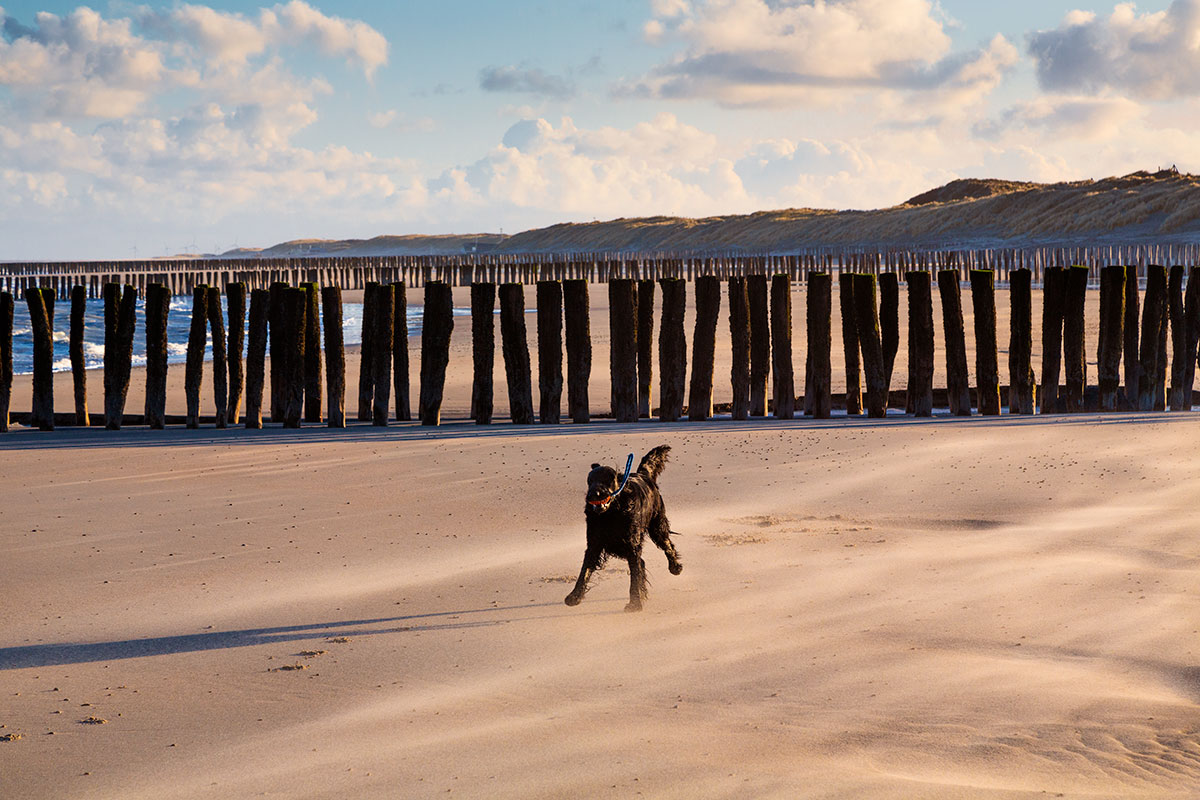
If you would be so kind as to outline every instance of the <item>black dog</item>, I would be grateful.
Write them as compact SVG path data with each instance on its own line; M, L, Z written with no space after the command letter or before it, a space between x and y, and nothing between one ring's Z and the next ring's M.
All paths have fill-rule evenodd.
M678 554L670 538L671 531L664 504L657 485L657 478L667 463L670 447L664 445L655 448L646 454L622 490L619 473L611 467L594 464L588 476L587 502L585 509L587 528L587 547L576 585L564 602L571 606L579 605L588 588L587 583L593 572L602 567L609 555L628 561L630 572L630 599L625 611L640 611L647 594L646 568L642 555L644 539L647 534L654 543L665 552L671 574L679 575L683 568Z

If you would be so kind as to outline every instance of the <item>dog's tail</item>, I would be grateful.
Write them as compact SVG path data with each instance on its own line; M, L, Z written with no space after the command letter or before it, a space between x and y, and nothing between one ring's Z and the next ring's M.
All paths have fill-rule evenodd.
M642 459L638 467L638 472L648 478L652 481L656 482L659 475L665 467L668 460L668 455L671 448L666 445L660 445L647 453Z

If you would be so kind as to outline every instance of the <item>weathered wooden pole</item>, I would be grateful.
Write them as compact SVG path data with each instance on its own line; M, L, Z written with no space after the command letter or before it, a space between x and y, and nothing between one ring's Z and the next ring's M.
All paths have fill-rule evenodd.
M745 278L739 277L728 278L727 289L729 308L729 322L732 350L731 383L732 391L732 419L737 420L746 420L750 415L750 334L749 303Z
M860 372L860 346L858 340L853 292L854 284L853 272L840 272L839 277L839 301L846 379L845 403L847 415L859 415L862 411L862 396Z
M230 282L226 288L226 300L228 320L228 363L229 387L227 409L227 423L231 425L240 423L245 387L244 355L245 340L246 298L247 286L245 282Z
M406 286L403 280L391 283L393 294L393 319L392 364L395 416L397 421L408 421L412 420L411 409L409 367L407 299Z
M558 280L537 281L536 290L536 308L539 378L539 421L543 424L556 424L560 423L563 381L562 336L562 286Z
M1140 385L1140 369L1139 326L1140 322L1139 301L1139 278L1136 264L1126 265L1124 326L1123 324L1123 351L1125 395L1128 407L1132 409L1138 409Z
M502 351L505 365L511 420L514 424L532 424L534 420L531 381L531 367L526 334L523 286L519 283L504 283L499 288Z
M1002 412L999 385L998 352L994 277L994 271L990 270L971 270L970 275L975 332L977 393L979 411L980 415L998 415Z
M283 282L274 282L270 285L269 320L270 386L270 417L273 422L283 422L286 390L283 366L284 359L282 330L283 320L284 295L289 288L288 284Z
M251 290L248 330L245 424L247 429L260 429L262 425L262 410L264 391L268 330L271 301L270 291L266 289Z
M884 360L887 385L890 391L895 361L899 346L899 303L898 274L894 272L883 272L878 275L878 286L880 301L880 318L881 342Z
M1159 338L1164 312L1167 278L1166 268L1155 265L1146 265L1146 278L1147 282L1144 301L1140 347L1139 370L1138 411L1154 411L1159 352Z
M188 428L199 428L200 397L204 358L207 342L208 286L201 284L194 287L185 370L186 423Z
M107 282L102 285L102 294L104 321L104 353L102 358L103 370L103 404L105 425L107 429L110 421L110 406L112 405L118 371L117 360L118 356L117 333L120 311L121 288L119 283Z
M86 286L78 285L72 288L69 339L69 352L72 369L75 407L76 425L86 427L90 425L86 392L86 363L84 349L86 299Z
M1190 411L1197 364L1197 353L1200 342L1200 266L1193 266L1189 272L1184 304L1185 327L1186 335L1185 366L1183 384L1185 409Z
M379 284L374 281L369 281L364 285L360 354L357 419L361 421L369 421L373 419L373 412L372 408L375 383L373 372L374 361L373 348L376 337L374 328L377 320L376 305L377 299L373 288Z
M868 416L872 418L886 418L888 390L878 314L876 276L867 272L853 275L853 294L856 332L861 351L867 390L866 396Z
M750 343L749 361L750 404L749 412L751 416L767 416L767 385L770 373L772 355L771 350L771 330L767 278L766 274L753 274L746 277L746 283L749 305Z
M495 345L494 317L496 284L492 282L479 282L471 284L473 373L471 416L478 425L491 424L494 404L494 367Z
M1073 266L1067 269L1066 288L1064 302L1063 347L1066 381L1066 408L1069 413L1083 411L1087 377L1084 331L1085 306L1089 269L1085 266Z
M932 415L933 402L932 395L935 360L934 355L934 326L932 300L932 280L929 272L922 270L908 271L905 276L908 293L908 357L909 369L906 396L906 411L920 417L928 417Z
M688 417L690 421L703 421L712 416L712 403L716 332L720 308L720 281L716 276L706 275L695 278L695 296L696 316L692 348L692 370L689 388Z
M810 272L807 277L806 288L806 327L808 348L805 395L805 409L816 419L828 419L831 415L832 402L831 391L831 346L832 280L829 273L819 272Z
M1154 379L1154 389L1155 393L1154 406L1155 411L1166 411L1166 388L1168 361L1168 348L1169 302L1166 290L1167 282L1164 282L1162 305L1158 335L1158 355L1155 362L1156 368ZM1165 272L1167 267L1161 267Z
M1102 269L1100 277L1100 312L1097 359L1100 407L1102 411L1115 411L1118 407L1123 334L1126 271L1123 266L1107 266Z
M1168 283L1168 311L1170 328L1171 352L1169 403L1172 411L1189 410L1191 406L1190 385L1185 400L1184 377L1187 355L1187 336L1184 307L1183 289L1184 267L1180 265L1170 267Z
M1043 285L1043 318L1042 345L1043 355L1041 385L1041 414L1057 413L1059 392L1067 276L1065 268L1059 267L1047 267L1045 271Z
M321 289L322 297L323 327L326 368L327 422L329 428L346 428L345 401L346 385L342 298L340 286L326 286Z
M638 418L638 387L637 370L638 338L637 323L638 317L636 285L632 279L611 279L608 284L610 308L610 357L611 409L613 417L620 422L636 422Z
M453 304L451 287L447 283L439 281L426 281L424 289L424 303L422 331L421 383L419 392L418 413L422 425L439 425L453 324Z
M653 405L653 354L654 332L655 282L651 279L644 279L637 282L637 309L638 313L637 332L637 346L638 396L639 416L646 419L650 416Z
M392 350L394 343L394 288L389 282L375 286L375 315L374 330L375 338L371 349L373 361L371 372L374 380L374 386L372 398L372 421L374 426L387 426L390 410L392 376L391 372L393 355Z
M9 428L12 386L14 370L13 363L13 328L15 308L13 295L9 292L0 292L0 432L7 432Z
M959 280L959 273L956 268L938 271L938 285L942 308L944 333L946 344L948 403L951 415L970 417L972 410L969 386L968 367L965 349L965 337Z
M572 279L563 282L564 306L564 329L567 354L567 377L568 413L574 423L586 423L590 421L588 386L591 369L590 313L587 281L582 279Z
M225 329L223 320L220 287L213 286L209 288L207 311L211 332L213 355L213 383L214 389L215 423L217 428L225 428L227 424L228 382L228 368Z
M795 384L792 354L792 312L790 275L786 273L772 275L770 294L770 330L773 416L778 419L792 419L795 414Z
M136 291L132 285L126 285L117 311L111 364L113 371L112 381L106 388L112 390L105 395L105 422L107 430L119 430L122 424L131 374L133 342L136 316ZM106 362L109 350L106 345Z
M323 406L323 362L321 346L320 313L320 290L317 282L305 282L301 284L306 299L304 384L305 405L304 418L306 422L317 423L322 422Z
M288 288L284 294L282 316L284 378L286 387L283 424L285 428L300 428L303 419L305 386L305 363L307 300L307 292L301 288Z
M1030 269L1021 268L1009 271L1011 316L1010 326L1009 371L1010 376L1009 409L1011 414L1033 415L1036 410L1036 381L1032 365L1032 273Z
M662 311L658 349L659 353L660 395L659 420L666 422L675 422L682 416L686 393L687 360L685 328L684 324L686 301L686 281L678 278L663 278L659 281L662 291Z

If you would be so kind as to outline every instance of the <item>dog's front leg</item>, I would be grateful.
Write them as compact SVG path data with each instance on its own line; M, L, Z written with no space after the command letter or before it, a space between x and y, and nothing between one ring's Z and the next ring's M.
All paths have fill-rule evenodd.
M564 599L565 604L569 606L576 606L581 602L588 589L588 583L598 563L598 559L590 549L585 552L582 566L574 588Z
M628 612L634 612L641 611L646 594L646 580L645 563L640 555L636 555L629 560L630 576L630 600L624 610Z

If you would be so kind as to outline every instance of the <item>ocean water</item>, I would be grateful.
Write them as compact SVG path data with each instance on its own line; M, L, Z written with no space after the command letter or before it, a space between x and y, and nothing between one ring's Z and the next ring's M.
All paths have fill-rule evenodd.
M191 296L172 298L168 318L168 363L185 363L191 320ZM14 374L31 374L33 370L33 340L28 307L22 298L14 303L13 362ZM103 366L104 346L104 315L102 299L89 299L86 304L84 332L84 355L87 369ZM54 318L54 371L70 371L69 344L70 300L55 301ZM363 305L359 303L343 303L343 327L344 345L361 345ZM143 299L138 299L133 351L133 366L146 364L145 316ZM410 336L421 332L423 307L410 305L407 309L407 327ZM454 316L470 316L470 308L454 308ZM205 360L212 360L211 342L206 349ZM222 297L223 315L228 319L226 298Z

